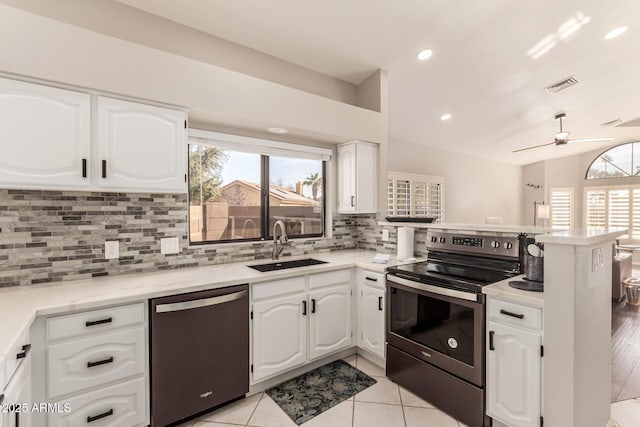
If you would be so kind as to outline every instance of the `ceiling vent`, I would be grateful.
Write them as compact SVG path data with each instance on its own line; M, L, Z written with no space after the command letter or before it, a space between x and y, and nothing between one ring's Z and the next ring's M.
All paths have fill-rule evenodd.
M619 118L614 120L613 120L600 124L601 127L610 127L619 125L623 121Z
M638 118L636 118L623 123L618 124L615 126L620 127L640 127L640 117Z
M552 93L556 93L568 88L580 82L579 81L575 76L571 76L567 78L566 78L551 85L546 87L545 89Z

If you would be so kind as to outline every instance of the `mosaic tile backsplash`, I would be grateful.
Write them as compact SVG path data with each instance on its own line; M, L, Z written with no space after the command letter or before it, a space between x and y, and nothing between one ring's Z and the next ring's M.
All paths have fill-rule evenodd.
M10 190L0 189L0 287L56 282L110 275L207 265L271 258L272 242L218 245L214 247L188 247L187 226L187 199L185 194L119 193L93 192ZM336 215L332 223L333 238L292 240L283 252L283 256L357 248L360 239L358 235L358 222L363 218L353 215ZM164 237L179 237L181 253L173 255L161 255L160 239ZM108 240L119 240L120 258L108 260L104 258L104 243Z

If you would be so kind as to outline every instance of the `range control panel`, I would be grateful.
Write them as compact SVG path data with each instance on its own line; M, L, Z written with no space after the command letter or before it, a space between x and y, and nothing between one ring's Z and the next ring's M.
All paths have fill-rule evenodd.
M435 231L429 230L427 234L427 249L472 253L491 256L495 255L518 258L519 254L519 241L517 237L509 236L502 236L490 234L474 235Z

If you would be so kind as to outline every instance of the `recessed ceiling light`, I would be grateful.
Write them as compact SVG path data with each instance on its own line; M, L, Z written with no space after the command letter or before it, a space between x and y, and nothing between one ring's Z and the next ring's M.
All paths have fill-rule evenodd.
M616 28L607 33L604 37L604 39L608 40L613 39L623 34L628 28L627 26L623 26Z
M433 52L431 49L426 49L421 51L420 51L417 56L418 59L422 61L429 59L432 56Z
M269 132L277 134L284 134L288 133L288 130L283 128L276 127L272 127L267 129L268 131Z
M443 115L439 118L443 121L449 120L452 116L451 114L445 114Z

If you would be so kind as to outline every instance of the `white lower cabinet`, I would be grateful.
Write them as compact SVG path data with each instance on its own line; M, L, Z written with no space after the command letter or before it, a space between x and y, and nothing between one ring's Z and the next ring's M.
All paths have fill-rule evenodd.
M311 308L309 320L310 326L310 346L310 359L313 360L351 346L352 341L351 314L352 316L351 303L352 284L348 283L339 286L313 291L309 293Z
M38 360L38 366L34 366L34 374L44 380L34 383L34 398L57 409L37 416L38 424L58 427L85 426L106 426L137 427L149 424L148 375L148 345L147 310L145 302L50 317L36 321L32 331L42 338L44 350L34 354L34 362Z
M0 406L3 410L7 409L4 405L13 405L13 408L9 407L7 412L0 412L0 418L4 418L4 427L31 427L31 374L31 365L30 358L27 356L20 364L7 385L4 391L4 404Z
M541 423L541 365L542 361L541 340L541 330L537 326L537 319L541 318L541 310L509 303L490 298L488 303L487 342L487 372L486 377L487 399L487 414L510 427L538 427Z
M269 300L254 303L253 308L253 379L258 380L295 367L304 363L307 359L307 328L303 305L306 304L306 294L300 293L293 295L280 296Z
M62 411L49 413L48 422L49 427L76 427L89 425L98 427L103 426L141 426L146 425L145 408L146 403L145 382L143 378L133 380L87 393L58 403L61 408L66 402L70 408L69 412Z
M358 276L358 300L357 309L358 333L357 338L358 346L382 358L385 356L385 286L384 275L379 273L364 270L360 270Z
M350 347L352 343L351 322L352 306L352 269L297 277L278 281L252 284L252 383L280 374L310 361Z

